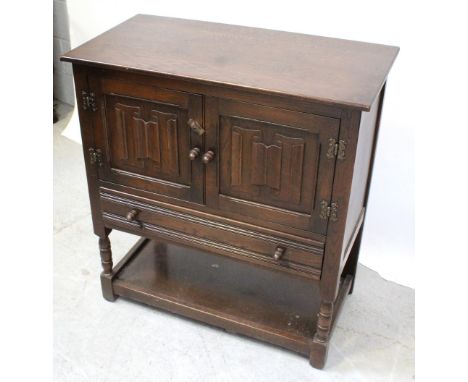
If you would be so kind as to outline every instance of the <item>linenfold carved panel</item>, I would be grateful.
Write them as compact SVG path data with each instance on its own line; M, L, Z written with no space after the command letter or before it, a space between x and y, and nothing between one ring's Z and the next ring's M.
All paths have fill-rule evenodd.
M168 113L157 110L151 110L149 114L150 118L144 120L142 107L138 106L127 105L122 103L115 103L114 107L115 117L115 126L112 136L112 148L113 160L117 162L122 161L127 166L160 170L162 172L177 176L179 175L178 149L177 124L177 115L172 113Z
M202 96L149 86L111 80L101 79L101 87L97 93L102 107L99 113L95 113L94 138L96 147L102 150L102 165L99 170L99 179L105 182L120 185L144 192L149 196L163 199L168 197L202 203L204 196L204 167L201 161L195 162L190 161L188 154L193 146L201 146L202 139L192 134L187 125L188 120L192 119L203 122L202 103Z
M301 138L290 137L278 133L274 133L271 144L266 144L262 130L251 129L233 126L231 130L231 185L234 190L252 193L259 196L263 187L271 189L272 196L277 200L297 204L301 203L302 175L303 169L305 140Z

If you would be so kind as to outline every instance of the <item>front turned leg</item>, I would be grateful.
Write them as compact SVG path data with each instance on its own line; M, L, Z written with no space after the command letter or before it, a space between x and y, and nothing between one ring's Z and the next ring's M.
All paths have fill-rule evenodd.
M324 367L327 358L329 343L329 339L332 325L332 321L334 305L333 302L327 301L322 301L321 303L317 321L316 332L312 340L310 350L310 362L313 367L320 369Z
M112 254L110 240L108 236L107 235L99 238L99 246L100 252L101 262L103 269L103 274L110 275L112 272L113 263L112 260Z
M115 301L116 297L113 292L112 285L112 267L113 267L111 246L109 238L107 233L104 235L99 237L99 246L102 268L103 266L103 271L101 274L101 284L103 296L106 300L111 301Z

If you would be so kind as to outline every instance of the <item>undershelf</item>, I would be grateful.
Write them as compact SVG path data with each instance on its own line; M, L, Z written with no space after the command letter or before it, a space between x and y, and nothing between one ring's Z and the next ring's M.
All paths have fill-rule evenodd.
M319 286L318 282L268 269L226 257L194 249L147 239L141 239L115 268L112 278L112 288L115 295L134 300L159 308L235 332L275 344L306 355L309 355L309 345L315 331L319 302ZM346 279L338 297L340 305L349 288L351 280Z

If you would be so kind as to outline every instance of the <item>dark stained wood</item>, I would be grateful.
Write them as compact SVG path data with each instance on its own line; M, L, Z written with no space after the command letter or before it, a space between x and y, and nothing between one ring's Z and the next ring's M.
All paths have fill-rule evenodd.
M242 334L278 345L308 356L314 360L310 355L309 342L317 324L317 313L323 322L324 310L313 302L318 301L319 288L318 284L288 277L282 273L268 270L224 257L174 245L144 239L139 241L119 264L114 276L113 286L117 295L170 311L226 329L230 332ZM341 284L339 297L335 303L335 311L339 313L353 278L348 275ZM335 318L325 318L328 332L333 329Z
M155 73L148 74L144 72L140 73L98 68L87 65L87 69L109 80L115 80L170 89L176 89L190 93L196 93L211 97L226 99L233 99L245 102L298 111L337 118L341 116L342 109L338 107L292 98L286 95L270 94L266 94L250 89L241 89L222 86L218 84L211 84L195 82L189 79L173 79L166 76Z
M202 162L205 164L207 164L211 162L215 157L215 154L213 150L209 150L203 155L202 160Z
M318 297L318 284L300 278L292 279L283 273L268 270L224 257L166 243L163 253L161 243L147 240L143 242L139 251L116 275L114 281L114 288L117 295L133 299L218 326L240 334L244 334L284 346L298 352L308 355L308 339L313 335L318 309L314 304Z
M350 239L348 247L352 242L352 248L348 260L344 259L342 263L344 269L342 274L349 274L353 276L353 281L350 289L350 293L353 292L360 249L361 242L364 228L365 217L373 172L374 162L378 139L381 119L385 95L386 83L380 93L377 109L373 138L371 155L368 162L370 163L367 175L365 192L362 204L364 213L363 212L362 223L357 236L354 241L354 244Z
M346 218L348 210L348 204L354 169L354 165L360 119L362 113L352 110L348 110L343 113L341 121L339 138L347 141L346 156L346 160L336 160L335 172L332 195L332 201L338 205L337 217L335 221L329 220L327 231L327 241L322 269L322 282L321 295L323 301L332 302L336 299L338 291L340 276L339 270L341 266L342 256L341 256L344 244L344 233L346 226Z
M94 231L98 237L102 264L101 284L104 298L113 302L119 295L284 347L309 356L312 366L322 368L325 364L332 332L346 295L352 292L362 236L386 78L399 49L394 47L235 26L139 15L62 57L73 64ZM109 234L113 228L143 237L114 268Z
M208 131L218 139L219 151L217 158L217 167L207 173L208 180L207 195L207 206L220 210L238 214L241 220L244 216L259 217L258 224L262 225L267 221L324 234L327 226L326 221L320 218L320 201L330 199L335 161L327 157L325 147L328 141L338 138L339 120L337 119L226 100L209 100L214 103L208 107L206 125ZM212 109L215 115L210 115Z
M101 261L103 269L103 273L106 274L111 274L113 265L112 258L111 246L109 238L106 236L99 238L99 244Z
M356 154L353 178L349 198L349 202L344 241L347 245L349 243L364 206L364 202L371 163L370 159L372 155L374 138L376 126L376 121L378 114L381 96L379 96L372 106L371 111L362 115L359 128L358 144L356 150ZM346 255L343 252L343 257Z
M343 105L367 111L383 85L399 49L396 47L300 34L222 24L145 15L138 15L66 54L63 59L72 62L131 71L163 74L172 78L189 78L197 82L221 84L235 88L252 89L265 93L282 94L334 105Z
M354 284L356 274L359 256L360 249L363 233L363 224L361 224L356 232L356 236L355 236L351 246L347 252L347 257L343 260L342 265L343 269L341 273L343 275L350 275L353 277L353 281L349 290L349 294L353 294Z
M113 292L112 280L113 276L113 263L111 247L110 241L108 236L112 230L109 228L105 228L103 235L99 237L99 246L102 268L103 266L103 271L101 274L101 281L102 293L104 298L109 301L113 301L117 298Z
M163 202L151 194L119 185L103 182L99 188L101 194L109 194L121 198L134 200L140 203L174 211L211 221L214 226L236 226L246 230L253 230L261 234L280 237L299 242L319 248L324 248L326 237L312 232L298 230L282 225L264 223L264 227L254 223L255 219L246 216L239 220L232 217L236 214L227 214L221 211L191 203L165 198ZM275 228L270 228L271 224ZM210 167L208 166L207 173Z
M192 161L196 159L200 154L200 148L196 146L197 147L192 148L189 152L189 157Z
M306 244L276 236L262 234L256 230L247 230L230 225L215 224L211 219L197 218L191 214L187 214L139 202L133 199L123 198L106 193L101 193L101 203L104 219L109 226L129 230L140 235L159 237L178 236L180 241L202 249L211 250L215 249L225 252L229 256L242 258L249 257L273 268L296 270L302 274L306 272L310 273L309 277L319 278L322 264L323 248ZM280 245L284 252L279 260L274 257Z
M354 279L352 275L349 274L340 280L340 283L336 300L331 304L323 301L318 314L317 329L313 339L310 343L310 351L309 358L311 365L317 368L322 369L325 365L327 357L329 346L330 337L334 328L339 315L345 300L345 296L349 294L353 284Z
M349 238L348 239L344 238L342 243L347 243L346 246L343 246L344 249L343 249L341 265L341 269L347 264L348 256L349 256L358 236L362 230L361 229L363 225L365 214L366 209L362 208L355 225L354 224L354 229L351 233Z
M328 220L327 241L322 269L320 294L321 308L324 317L318 321L316 333L311 342L310 363L317 368L322 368L326 361L331 333L331 322L337 313L335 303L339 298L341 276L340 272L342 265L342 253L344 245L344 234L346 227L346 218L348 211L349 198L353 176L359 125L361 113L354 110L345 110L341 122L339 139L346 142L346 152L345 159L336 161L335 172L332 195L332 201L337 207L336 218Z
M95 144L93 130L94 130L93 115L79 107L78 106L78 111L80 122L82 143L87 180L88 190L90 201L94 233L101 237L106 235L106 231L104 226L100 217L100 208L98 190L99 177L97 168L90 163L89 148L94 148ZM88 89L88 73L86 68L74 65L73 70L75 86L76 99L80 101L82 92Z
M198 95L144 85L137 85L123 81L110 81L105 76L101 77L95 74L89 76L89 82L97 98L96 104L99 112L94 112L94 136L95 148L100 149L103 154L103 165L99 168L100 179L181 199L202 203L204 182L203 165L197 161L187 161L192 146L203 146L203 137L190 131L188 120L203 122L202 113L202 98Z

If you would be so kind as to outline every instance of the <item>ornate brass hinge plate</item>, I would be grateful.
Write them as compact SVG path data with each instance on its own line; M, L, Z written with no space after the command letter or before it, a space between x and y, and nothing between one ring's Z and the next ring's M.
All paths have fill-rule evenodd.
M82 104L83 110L89 110L93 111L93 112L97 110L95 95L93 92L82 91Z
M332 159L336 157L341 160L345 160L345 154L346 146L347 144L345 140L340 140L337 142L335 138L330 138L328 141L327 158Z
M333 202L329 205L327 201L323 200L320 204L320 218L325 220L330 219L330 221L334 221L333 222L338 220L338 214L337 216L338 208L338 204L335 202Z
M91 165L95 165L102 166L102 153L100 149L89 148L89 153L90 163Z

